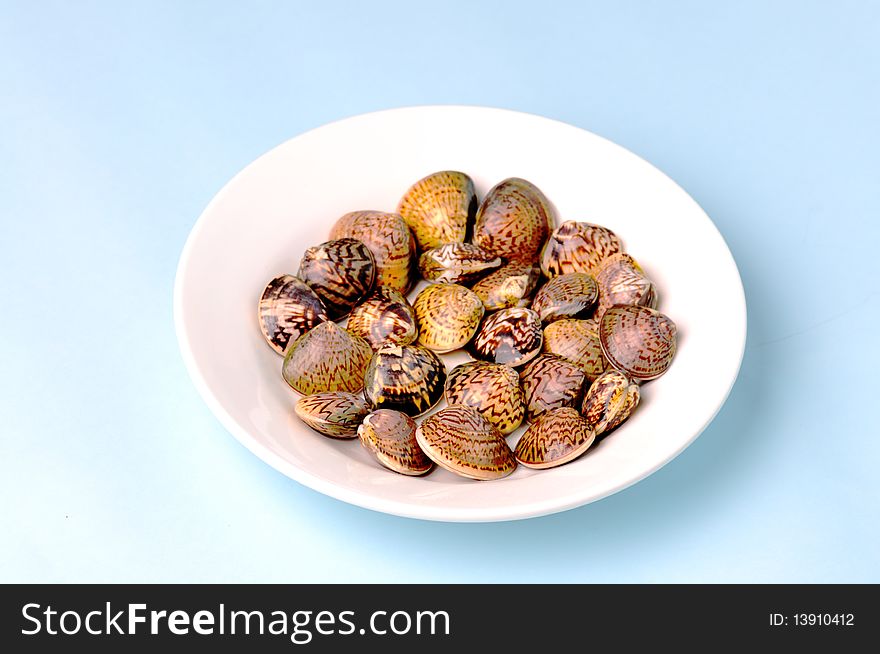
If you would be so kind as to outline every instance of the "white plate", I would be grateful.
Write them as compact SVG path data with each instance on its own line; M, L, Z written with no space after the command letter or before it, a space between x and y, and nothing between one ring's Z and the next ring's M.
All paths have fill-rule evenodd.
M746 314L743 289L734 260L719 232L698 205L675 182L634 154L592 133L547 118L490 108L439 106L397 109L353 117L307 132L271 150L236 175L207 206L187 239L177 270L174 303L176 330L184 360L195 385L215 415L240 442L269 465L305 485L346 502L389 513L434 520L483 521L516 519L556 512L597 500L637 482L671 460L698 436L722 406L736 378L745 344ZM474 178L480 198L497 181L515 175L537 184L557 207L559 219L595 222L613 229L655 282L660 292L660 307L679 327L679 349L673 364L663 377L644 386L641 407L617 432L575 462L552 470L534 471L522 467L504 480L475 483L438 469L422 479L406 477L380 468L355 440L342 442L322 437L299 422L291 410L296 397L280 377L281 359L265 344L256 323L256 306L263 287L275 274L296 273L304 248L325 241L332 223L345 212L361 209L394 210L402 193L421 176L443 169L460 169Z

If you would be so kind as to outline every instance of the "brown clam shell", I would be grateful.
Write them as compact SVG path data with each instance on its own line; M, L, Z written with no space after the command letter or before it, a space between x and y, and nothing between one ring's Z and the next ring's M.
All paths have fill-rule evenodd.
M539 354L542 346L543 336L540 319L537 313L528 308L508 308L489 315L483 322L473 340L468 346L468 350L474 358L515 367L524 364Z
M594 319L581 320L575 319L563 319L551 323L544 328L543 348L544 352L558 355L576 364L585 372L587 379L591 382L606 371L612 369L602 350L598 332L598 321Z
M445 389L445 398L449 405L463 405L475 408L504 435L511 434L521 423L524 416L524 399L517 372L508 366L481 361L472 361L457 366L448 374Z
M407 224L399 214L376 211L357 211L342 215L330 231L330 239L352 238L362 241L372 253L376 264L376 284L388 286L404 293L410 289L415 280L416 245L415 240Z
M374 353L364 375L364 395L374 408L382 408L395 409L413 417L423 414L435 405L442 398L446 374L445 366L435 353L423 347L415 345L384 347Z
M543 248L540 257L540 264L543 274L548 277L575 272L595 274L603 260L607 257L623 250L621 240L610 230L601 226L583 222L565 221L553 231Z
M645 381L657 378L665 372L671 363L675 354L677 329L675 323L665 315L651 308L633 305L616 305L607 309L599 320L599 335L603 352L612 366L637 381Z
M583 370L573 363L553 354L542 354L525 366L519 375L526 405L527 419L531 422L547 411L563 407L580 408L587 387L589 383Z
M265 288L261 296L258 309L258 317L261 330L268 344L278 353L283 355L288 347L294 340L320 323L329 320L324 308L318 297L307 284L293 276L284 274L274 278Z
M414 300L413 307L419 327L418 343L436 352L449 352L463 347L476 333L485 310L479 297L470 290L461 285L440 283L426 286Z
M376 276L376 268L373 256L368 247L361 241L349 238L329 241L307 249L301 261L298 276L310 286L325 306L328 315L333 321L345 317L356 304L372 290Z
M416 424L414 420L405 414L391 409L378 409L365 417L357 430L357 435L365 448L383 466L397 473L412 476L419 476L428 473L434 465L421 449L415 437Z
M603 374L595 380L585 395L581 411L584 417L598 437L611 431L629 417L638 405L640 398L640 389L637 383L631 381L621 372L613 370Z
M540 269L532 264L511 263L503 266L488 275L475 284L472 289L481 299L486 310L491 311L513 307L523 307L528 305L528 298L536 287L540 278Z
M519 178L510 178L504 180L492 188L482 202L476 216L473 240L475 244L511 262L531 263L537 260L538 252L552 229L554 221L552 208L546 197L534 184Z
M416 439L423 451L438 465L458 475L477 480L489 480L502 478L513 472L516 467L514 456L503 435L478 411L472 407L453 405L441 410L425 419L416 429Z
M388 286L378 286L368 297L351 311L346 327L348 331L365 339L370 345L375 350L387 345L405 345L414 342L418 336L418 329L414 310L404 296L398 291Z
M656 308L657 297L655 288L640 266L628 253L618 253L605 258L596 274L596 279L599 289L599 300L596 312L597 319L609 307L616 304L627 304L645 306Z
M353 438L357 436L358 427L368 412L368 407L363 397L351 393L338 391L314 394L298 399L294 409L296 414L304 423L321 434L335 438Z
M440 171L427 176L417 182L407 190L399 204L398 211L414 234L419 250L427 250L448 243L465 241L472 227L478 205L473 182L466 174L456 171Z
M555 467L572 461L588 450L595 440L595 435L585 419L572 407L562 407L546 412L530 425L517 444L515 451L515 457L518 462L527 467L541 469Z
M490 270L500 267L502 263L501 258L473 244L456 242L445 244L439 247L428 250L421 255L418 266L421 276L429 282L465 283L476 279Z
M598 299L599 292L596 280L589 274L576 272L561 274L551 279L538 290L533 300L531 307L540 317L542 321L546 323L565 318L586 318L590 316Z
M364 387L364 374L372 354L370 346L364 339L350 333L332 321L327 321L320 324L300 337L288 348L282 367L282 376L293 389L305 395L334 391L356 392Z

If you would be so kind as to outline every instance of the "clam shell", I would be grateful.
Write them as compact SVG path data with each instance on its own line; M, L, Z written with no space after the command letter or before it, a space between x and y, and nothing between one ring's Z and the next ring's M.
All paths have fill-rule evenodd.
M524 416L524 399L517 372L508 366L480 361L473 361L456 366L448 375L445 388L445 397L448 404L469 406L476 409L503 434L511 434L521 423Z
M416 424L414 420L405 414L398 411L387 409L379 409L367 415L357 430L357 435L365 449L372 454L380 464L397 473L412 476L424 475L432 469L434 465L421 449L415 437Z
M365 370L372 354L369 344L363 339L350 333L332 321L327 321L320 324L297 339L288 349L282 367L282 376L293 389L305 395L334 391L356 392L363 388Z
M316 294L302 280L287 274L274 278L265 288L261 296L258 309L258 317L261 330L268 344L278 353L283 355L290 343L300 336L328 318L324 308Z
M427 250L448 243L465 241L472 227L477 208L477 201L473 181L466 174L456 171L440 171L421 179L408 189L398 205L398 212L412 230L420 250Z
M471 281L479 277L488 271L501 266L502 260L495 255L473 244L453 242L425 251L419 259L419 271L424 279L431 282L460 283Z
M540 257L541 271L548 277L575 272L595 274L602 261L607 257L623 250L621 240L610 230L601 226L583 222L565 221L553 231L543 248Z
M594 319L581 320L575 319L563 319L551 323L544 328L543 348L544 352L558 355L578 365L585 373L589 381L593 381L600 375L611 368L602 350L598 332L598 321Z
M453 405L441 410L425 419L416 430L416 439L423 451L438 465L458 475L477 480L490 480L505 477L514 471L516 464L513 453L502 435L482 414L472 407Z
M508 308L489 315L483 322L468 349L474 358L515 367L524 364L539 354L542 346L543 336L540 319L537 313L528 308Z
M399 214L376 211L357 211L346 214L339 218L331 230L330 239L352 238L362 241L372 253L376 267L376 284L388 286L405 294L415 281L416 246L414 237L403 218Z
M511 262L531 263L537 260L539 250L553 228L553 209L544 194L532 183L520 178L510 178L504 180L491 189L477 211L473 240L475 244Z
M486 310L491 311L507 308L527 306L528 302L527 298L534 290L540 278L540 271L538 267L532 264L511 263L503 266L490 274L475 284L472 289L481 299Z
M598 286L595 279L589 274L578 272L562 274L551 279L539 289L534 298L531 307L545 323L565 318L587 318L591 314L599 295Z
M562 407L544 413L528 428L516 445L515 457L518 462L527 467L541 469L555 467L569 462L581 456L594 443L595 435L587 422L574 408Z
M376 268L373 256L368 247L361 241L349 238L329 241L307 249L301 261L298 276L311 287L323 303L330 319L337 320L347 315L358 302L372 290L376 276Z
M667 370L675 354L677 329L675 323L665 315L651 308L633 305L616 305L607 309L599 320L599 335L603 352L611 365L637 381L645 381L657 378Z
M413 306L419 327L419 344L437 352L449 352L462 347L473 337L477 330L484 313L484 307L478 296L468 289L460 285L439 283L427 286L419 294L413 302Z
M617 253L604 260L596 274L596 279L599 289L599 300L595 315L599 318L607 308L616 304L627 304L645 306L656 308L656 292L653 285L637 262L629 255L625 253Z
M315 394L304 397L298 400L294 409L297 416L310 427L321 434L336 438L354 438L357 434L358 427L368 412L368 407L363 397L346 392L335 391Z
M603 374L594 381L585 396L581 411L584 417L595 433L597 437L611 431L629 417L638 405L640 398L640 389L638 385L628 379L626 375L616 370L612 370Z
M442 396L446 377L445 367L437 355L428 349L414 345L385 347L375 352L367 367L364 377L364 395L374 408L382 408L395 409L413 417L423 414L436 404Z
M548 410L564 407L580 408L587 387L589 383L583 370L573 363L553 354L542 354L530 362L519 374L526 405L527 419L531 422Z
M352 333L365 339L375 351L386 345L405 345L414 342L418 336L418 329L414 310L404 296L398 291L388 286L378 286L365 300L354 308L349 316L346 328Z

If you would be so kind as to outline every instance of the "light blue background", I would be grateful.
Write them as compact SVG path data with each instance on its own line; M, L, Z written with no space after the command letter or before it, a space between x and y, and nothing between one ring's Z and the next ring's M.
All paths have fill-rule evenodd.
M256 2L2 2L0 12L0 490L0 581L553 581L880 582L880 433L876 418L880 297L876 259L880 237L880 9L872 2L504 2ZM293 135L335 119L382 108L433 103L492 105L547 115L599 133L647 158L687 189L716 222L739 263L749 304L749 339L740 379L717 419L685 454L642 483L603 501L567 513L516 523L479 525L435 524L391 517L348 506L300 486L261 463L222 429L192 387L179 356L172 323L172 284L180 249L200 210L232 175L263 152Z

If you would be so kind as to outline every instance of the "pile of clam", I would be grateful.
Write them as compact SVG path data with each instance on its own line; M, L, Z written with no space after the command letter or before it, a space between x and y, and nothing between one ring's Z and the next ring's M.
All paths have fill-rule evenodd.
M405 192L395 212L357 211L342 216L331 229L328 241L305 250L296 275L284 274L268 282L259 302L259 323L266 341L283 358L282 377L300 397L294 413L316 432L337 439L358 439L382 466L404 475L424 475L437 465L464 477L482 480L505 478L519 465L547 469L577 459L629 417L639 404L641 384L665 373L676 351L676 325L657 309L658 295L654 285L614 232L596 224L568 221L556 226L553 209L541 190L523 178L501 180L479 203L471 177L457 171L441 171L423 178ZM440 355L463 349L474 359L448 370ZM528 426L513 446L507 441L524 422ZM433 411L444 398L446 405L417 423L414 419Z

